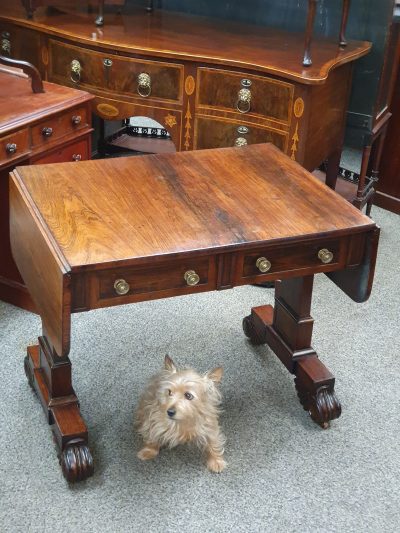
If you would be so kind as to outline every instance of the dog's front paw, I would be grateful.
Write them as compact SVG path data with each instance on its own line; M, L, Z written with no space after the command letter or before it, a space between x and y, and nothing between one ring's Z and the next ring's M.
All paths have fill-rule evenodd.
M142 460L150 460L155 458L159 453L159 447L145 446L137 453L137 457Z
M224 470L227 465L226 461L224 460L222 456L218 457L212 456L210 456L207 461L207 468L212 472L216 473L220 473Z

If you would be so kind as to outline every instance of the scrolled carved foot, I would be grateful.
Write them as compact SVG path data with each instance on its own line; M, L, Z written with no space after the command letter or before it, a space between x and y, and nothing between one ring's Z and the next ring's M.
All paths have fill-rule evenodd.
M265 343L265 339L258 333L253 321L252 316L253 315L249 315L243 318L242 325L244 333L249 339L253 345L260 345Z
M314 392L311 392L301 386L299 380L295 377L295 385L300 402L304 409L308 411L313 421L325 429L329 426L330 421L337 418L341 415L341 405L334 391L331 387L326 385L319 388Z
M29 357L27 354L24 359L24 368L27 379L30 386L33 390L35 390L34 385L34 379L31 367L29 361Z
M82 439L76 439L69 442L61 453L60 462L63 474L67 481L72 482L82 481L93 475L94 469L92 456L88 446Z

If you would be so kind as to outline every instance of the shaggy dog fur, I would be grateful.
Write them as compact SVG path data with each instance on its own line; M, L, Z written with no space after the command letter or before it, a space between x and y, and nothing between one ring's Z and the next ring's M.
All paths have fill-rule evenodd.
M202 375L191 369L178 370L170 357L166 355L163 370L151 379L140 400L136 415L136 427L144 442L142 449L138 453L138 457L143 460L153 459L159 454L160 448L167 447L172 448L180 444L192 442L196 444L205 452L208 470L220 473L227 465L223 457L225 440L220 430L218 419L220 412L221 395L217 387L222 378L223 370L220 366Z

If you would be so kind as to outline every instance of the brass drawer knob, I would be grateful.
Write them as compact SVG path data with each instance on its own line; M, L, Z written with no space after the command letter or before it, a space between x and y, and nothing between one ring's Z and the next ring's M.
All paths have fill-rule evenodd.
M80 62L76 59L72 60L70 67L71 69L71 76L70 76L73 83L79 83L81 79L81 74L82 68Z
M128 293L130 289L130 287L128 283L123 279L117 279L114 283L114 287L116 294L120 295L124 295Z
M248 142L245 137L238 137L235 141L234 145L237 147L247 146Z
M251 103L251 97L252 97L250 89L244 88L243 88L238 91L238 97L236 105L238 111L242 113L246 113L250 111Z
M46 138L47 138L51 137L53 133L53 129L50 127L44 127L42 130L42 136Z
M264 257L259 257L256 262L256 266L260 272L264 273L268 272L271 268L272 265L270 261Z
M147 73L141 73L138 75L137 82L138 83L137 90L138 94L143 97L147 97L150 96L151 92L151 78L149 74Z
M318 254L318 258L320 259L322 263L327 264L331 262L333 258L333 253L327 249L326 248L322 248L324 249L319 250Z
M72 160L75 161L81 161L82 159L82 158L81 154L73 154L72 156Z
M188 286L194 286L198 284L200 280L200 278L198 274L193 270L188 270L190 271L186 271L184 275L184 278Z
M4 37L4 33L1 42L1 50L3 55L10 56L11 52L11 42L9 39L9 38Z
M17 149L17 144L15 143L8 143L6 146L6 153L8 154L12 154L16 153Z
M76 126L80 124L81 124L82 119L81 116L77 115L73 115L71 120L73 125Z

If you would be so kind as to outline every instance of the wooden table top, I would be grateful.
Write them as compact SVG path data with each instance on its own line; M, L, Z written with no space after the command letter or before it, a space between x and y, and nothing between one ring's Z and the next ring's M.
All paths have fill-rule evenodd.
M246 249L258 243L275 242L326 235L341 235L365 231L376 226L372 221L271 144L261 144L238 148L230 148L71 163L18 167L14 175L43 223L43 228L73 271L93 267L141 263L148 258L178 257L182 253L216 253L226 250Z
M66 9L67 13L47 14L45 8L38 8L35 12L33 20L27 20L25 11L20 2L11 2L7 0L0 0L0 20L12 20L23 26L41 30L48 34L66 38L72 38L75 43L113 51L163 57L169 59L184 60L250 69L273 74L307 84L323 83L331 70L342 64L352 61L368 53L372 44L364 41L348 41L346 48L339 48L337 38L326 38L316 37L311 49L313 62L312 66L305 68L302 64L304 45L304 33L289 32L260 26L160 10L156 9L152 14L148 14L143 7L125 9L123 16L106 12L105 25L98 29L94 24L94 15L80 10Z
M6 72L0 66L0 136L19 127L26 125L31 122L47 116L60 110L64 110L77 105L81 102L93 99L91 95L82 91L46 82L43 82L45 93L32 93L30 80L25 75L16 73Z

